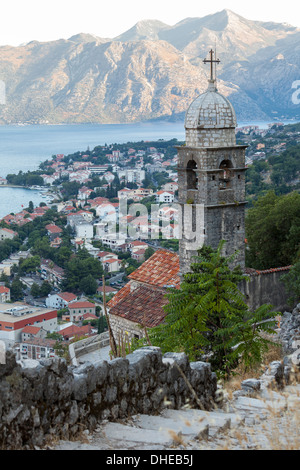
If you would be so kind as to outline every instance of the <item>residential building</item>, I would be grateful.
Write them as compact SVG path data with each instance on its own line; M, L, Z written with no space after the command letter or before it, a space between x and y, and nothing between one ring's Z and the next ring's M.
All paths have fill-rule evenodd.
M178 190L178 183L173 181L174 182L169 182L165 184L162 186L162 190L169 192L170 191L176 193L174 192Z
M113 234L111 235L109 234L104 237L101 239L103 245L108 247L114 250L115 251L117 251L120 246L124 244L125 240L125 238L120 236L120 238L116 238L121 234Z
M107 260L102 262L102 265L105 272L109 273L118 272L120 269L121 265L121 261L116 258L111 258L113 259L107 259Z
M77 221L75 225L75 230L77 239L78 238L83 238L81 239L91 240L93 237L93 226L92 224L87 222L83 219L84 220Z
M7 304L7 303L0 304L0 340L4 341L7 344L12 346L17 342L21 342L23 329L27 326L36 326L41 327L48 332L52 332L56 331L57 325L57 310L50 308L34 307L21 302Z
M0 303L10 302L10 289L7 287L3 285L0 285Z
M48 235L52 241L60 235L63 231L62 229L55 224L49 224L45 226L45 228L47 231Z
M156 202L163 203L167 203L174 202L174 192L170 191L167 191L161 190L156 193Z
M40 360L55 357L56 355L55 350L56 340L36 337L31 339L26 340L20 344L20 358L24 360L25 359L29 359Z
M96 208L96 212L97 218L98 216L102 222L103 220L108 223L108 222L115 223L117 222L117 215L118 203L116 207L116 205L112 203L105 203L98 205Z
M130 182L130 183L134 183L141 184L142 182L145 178L145 170L137 169L130 169L128 168L123 170L119 170L117 173L120 180L120 181L124 180L126 184Z
M61 293L53 294L49 294L45 302L47 307L51 307L56 309L60 309L68 307L69 304L73 302L77 301L77 297L75 294L67 292L59 292Z
M134 195L134 190L128 188L124 188L118 191L118 199L132 199Z
M110 259L115 259L117 257L114 253L106 251L100 251L97 255L97 257L102 263Z
M104 290L104 286L99 286L97 290L97 294L98 293L102 295L104 291L106 295L116 294L118 292L117 289L112 288L114 287L108 286L106 285Z
M144 262L145 260L145 249L140 249L135 251L133 251L131 256L132 258L133 259L139 262Z
M72 325L58 331L58 333L62 336L64 341L69 341L73 339L82 337L83 336L90 336L92 333L92 328L90 324L89 324L82 326Z
M14 231L10 229L6 228L0 228L0 241L7 239L9 239L11 240L18 235L17 232Z
M108 171L109 165L90 165L88 168L89 172L93 174L97 174L99 175L103 174Z
M84 314L87 313L95 314L96 312L96 308L95 304L92 303L87 301L76 301L78 302L73 302L68 305L69 312L70 316L70 321L78 321L82 320Z
M84 186L78 190L78 196L77 196L79 200L83 200L87 201L88 200L90 196L93 191L93 190L88 188Z
M50 246L53 248L59 248L61 245L63 240L59 237L56 237L55 239L50 242Z
M148 244L142 241L136 240L128 242L127 247L128 245L128 249L131 253L132 254L135 252L144 249L142 250L146 250L149 246Z
M48 332L41 327L40 327L28 325L22 330L21 339L22 342L25 342L32 339L37 338L45 338Z

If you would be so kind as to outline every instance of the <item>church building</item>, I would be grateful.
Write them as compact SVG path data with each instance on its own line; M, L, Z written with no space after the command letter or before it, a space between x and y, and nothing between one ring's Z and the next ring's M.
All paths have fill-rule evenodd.
M178 147L178 199L181 210L181 233L179 239L179 254L161 250L157 251L139 268L129 276L130 282L116 294L112 300L108 303L111 325L116 340L126 333L129 339L143 337L145 328L153 327L163 322L165 315L163 307L167 301L165 295L169 286L178 288L183 275L189 271L193 258L204 244L216 249L221 240L225 240L224 257L238 252L233 264L240 265L246 274L245 264L245 146L236 144L235 130L237 126L235 111L229 100L218 92L214 72L214 65L220 61L214 58L214 51L210 50L210 58L203 61L210 64L210 76L207 90L193 101L186 112L185 129L186 134L185 145ZM276 269L271 274L248 269L251 280L250 286L244 286L244 294L256 309L259 305L252 303L255 296L262 303L273 303L266 296L270 295L270 288L278 282ZM275 293L279 294L278 303L283 297L279 286Z
M217 89L213 66L218 60L213 59L214 52L210 50L210 60L204 60L211 64L211 72L207 91L196 98L191 104L186 113L185 124L186 140L184 146L178 147L178 197L182 210L182 236L180 240L180 270L182 275L189 271L193 256L197 255L197 250L204 244L216 249L221 239L225 240L224 255L230 255L238 251L235 263L244 268L245 262L245 152L246 146L236 145L235 131L237 124L235 112L229 100L219 93ZM185 211L190 211L186 218Z

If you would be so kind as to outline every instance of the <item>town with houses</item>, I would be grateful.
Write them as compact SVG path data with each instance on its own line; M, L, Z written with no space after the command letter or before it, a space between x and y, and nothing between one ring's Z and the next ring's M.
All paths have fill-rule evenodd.
M0 340L13 347L21 359L42 359L59 354L72 341L94 335L105 330L103 306L103 295L108 301L126 284L127 276L137 268L163 244L171 251L176 250L176 211L172 205L177 199L177 161L175 144L172 140L169 146L172 155L166 155L166 150L144 144L143 149L128 148L124 151L107 146L101 148L103 164L95 164L93 160L99 161L99 157L93 158L93 152L77 154L70 159L61 154L53 156L38 173L38 179L31 189L39 189L44 200L38 207L28 207L17 213L4 216L0 222L0 242L3 246L0 257ZM95 271L87 287L73 286L67 280L68 261L81 257L92 260ZM157 225L148 223L150 215L125 213L120 217L120 206L127 208L133 203L148 203L149 214L151 203L157 207ZM167 221L168 233L160 239L159 221ZM125 224L126 233L123 237L117 232L119 224ZM1 179L1 184L10 184L9 176Z
M103 307L104 297L114 305L113 298L121 289L133 282L141 282L139 295L134 302L143 302L143 282L163 286L177 283L178 260L174 256L178 249L178 225L176 204L178 191L177 154L176 145L183 145L175 139L171 141L147 142L99 146L94 149L66 156L62 154L55 155L41 165L40 170L33 174L31 188L40 190L44 201L37 207L30 206L15 214L7 214L0 222L0 340L14 347L20 358L40 359L62 354L71 342L98 334L106 329ZM283 151L286 145L284 141L277 143L273 133L283 124L277 123L262 130L257 126L247 126L236 129L237 140L247 144L246 165ZM155 252L161 263L173 267L168 273L155 271ZM156 274L150 280L148 271L143 269L143 263L153 256L152 272ZM1 179L0 184L17 184L13 174ZM154 205L157 209L155 223L150 223L151 209ZM138 212L139 203L148 209L147 213ZM287 136L299 142L299 132ZM164 300L155 298L152 303L161 306ZM126 233L117 232L123 224ZM126 207L126 213L121 212L121 207Z

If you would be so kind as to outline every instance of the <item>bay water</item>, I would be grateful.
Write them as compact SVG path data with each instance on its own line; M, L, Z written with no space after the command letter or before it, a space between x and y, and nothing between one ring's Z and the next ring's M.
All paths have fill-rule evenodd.
M85 151L89 148L92 149L98 145L144 141L156 141L160 139L169 140L175 138L179 141L184 141L185 137L184 122L178 122L173 123L155 121L131 124L81 124L59 125L24 125L0 126L0 176L4 178L10 173L16 173L36 170L43 161L51 159L52 155L59 154L67 155L79 151ZM0 218L10 213L15 213L28 206L30 199L36 206L44 200L40 191L19 188L12 188L0 186ZM250 125L257 125L261 128L266 128L268 123L264 122L252 122L244 123L240 122L237 126Z

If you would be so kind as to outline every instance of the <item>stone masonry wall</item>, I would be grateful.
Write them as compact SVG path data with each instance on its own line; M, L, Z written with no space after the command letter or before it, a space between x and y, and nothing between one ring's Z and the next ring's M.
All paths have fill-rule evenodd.
M200 362L190 363L185 354L168 353L163 356L159 348L147 347L135 351L125 358L118 358L108 362L104 361L94 364L86 363L78 367L70 366L62 359L49 359L42 361L25 361L21 364L17 363L14 354L7 350L5 363L0 365L0 448L8 450L13 449L30 449L43 445L52 437L70 440L82 430L86 429L93 430L101 420L107 419L112 420L121 419L136 413L156 414L166 406L177 409L183 406L186 402L199 407L199 399L203 408L209 410L213 405L217 389L217 382L215 374L211 372L210 364ZM196 402L190 386L198 396Z

